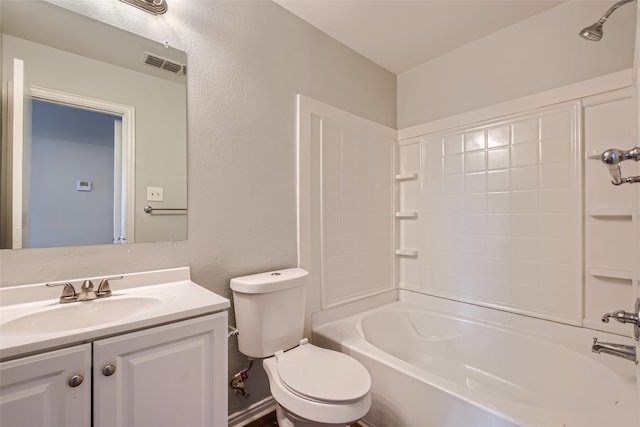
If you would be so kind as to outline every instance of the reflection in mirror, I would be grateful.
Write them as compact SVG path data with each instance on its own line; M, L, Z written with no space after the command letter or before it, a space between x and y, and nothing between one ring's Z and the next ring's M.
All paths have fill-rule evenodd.
M0 2L2 45L2 97L3 115L0 214L0 248L25 248L181 240L187 238L186 125L186 53L88 18L42 1ZM151 206L153 211L146 214L144 206Z

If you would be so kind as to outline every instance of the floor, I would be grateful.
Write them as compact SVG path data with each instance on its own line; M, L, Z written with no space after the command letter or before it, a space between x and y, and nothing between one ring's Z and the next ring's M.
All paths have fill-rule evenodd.
M277 426L278 424L276 420L276 416L275 412L271 412L263 417L248 424L244 427L258 427L273 426Z
M275 411L264 416L263 417L248 424L244 427L258 427L273 426L277 426L276 416ZM352 424L352 427L359 427L359 424Z

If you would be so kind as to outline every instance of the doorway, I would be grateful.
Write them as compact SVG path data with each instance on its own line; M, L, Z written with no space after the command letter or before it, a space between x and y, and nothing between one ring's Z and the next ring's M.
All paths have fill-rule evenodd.
M121 139L122 116L38 99L31 99L31 148L25 152L24 187L23 246L32 248L43 247L105 244L120 243L121 232L120 203L114 209L114 201L121 198L120 180L115 178L121 169L118 143Z

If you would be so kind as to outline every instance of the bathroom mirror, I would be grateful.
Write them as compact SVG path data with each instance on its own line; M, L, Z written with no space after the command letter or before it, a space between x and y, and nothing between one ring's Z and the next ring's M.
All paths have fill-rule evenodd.
M173 48L91 19L43 1L2 1L0 5L2 44L2 109L3 113L0 215L0 248L27 248L183 240L187 238L186 82L186 54Z

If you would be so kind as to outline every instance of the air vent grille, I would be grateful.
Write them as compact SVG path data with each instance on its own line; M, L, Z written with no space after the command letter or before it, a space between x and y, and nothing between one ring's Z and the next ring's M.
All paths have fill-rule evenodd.
M182 65L174 62L166 61L163 65L162 67L163 69L174 73L179 74L182 72Z
M144 58L144 63L164 70L178 75L186 74L186 66L172 61L166 58L146 52Z

